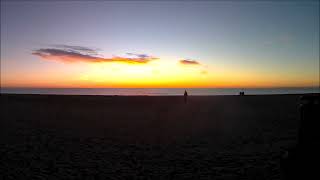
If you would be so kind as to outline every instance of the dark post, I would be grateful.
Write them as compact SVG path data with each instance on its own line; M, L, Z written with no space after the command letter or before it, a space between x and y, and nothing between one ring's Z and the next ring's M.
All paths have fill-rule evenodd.
M298 144L299 148L303 150L314 149L316 145L319 145L320 139L319 127L320 123L320 103L319 105L320 94L316 94L312 95L308 95L301 97L300 110L300 126L298 140Z
M286 153L286 157L282 157L281 164L282 170L286 179L308 179L316 177L319 177L319 173L318 164L320 160L319 156L320 129L319 131L320 125L320 103L320 94L311 94L300 97L300 105L299 109L300 113L300 120L298 136L298 141L296 147L291 149Z

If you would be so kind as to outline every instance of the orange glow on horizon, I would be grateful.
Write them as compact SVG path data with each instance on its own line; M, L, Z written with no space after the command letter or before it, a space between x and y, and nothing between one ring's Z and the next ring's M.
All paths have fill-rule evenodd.
M9 73L1 73L1 87L50 88L261 88L284 87L317 87L320 81L309 76L301 77L294 77L283 74L274 74L266 72L261 72L253 70L244 69L240 67L221 67L217 66L213 67L206 65L198 64L194 65L186 64L182 64L173 59L168 59L164 60L157 60L144 64L130 64L114 62L100 63L65 63L41 61L41 63L48 63L53 67L49 70L44 68L33 69L32 73L17 71Z

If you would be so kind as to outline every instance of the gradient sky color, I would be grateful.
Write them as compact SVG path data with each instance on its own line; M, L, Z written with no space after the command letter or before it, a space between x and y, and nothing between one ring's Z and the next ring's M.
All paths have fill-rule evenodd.
M19 1L13 2L1 1L1 87L8 87L167 87L286 87L319 86L319 1L298 2L250 1L237 2L207 1L176 1L172 2L146 1L132 2L92 1L85 2L73 1L61 2ZM81 60L77 59L78 55L70 57L70 52L68 58L69 62L59 59L61 54L51 55L47 59L34 54L44 49L58 49L62 51L71 46L94 49L96 54ZM127 59L136 61L149 56L157 58L145 63L128 63ZM89 62L97 57L101 58L105 62Z

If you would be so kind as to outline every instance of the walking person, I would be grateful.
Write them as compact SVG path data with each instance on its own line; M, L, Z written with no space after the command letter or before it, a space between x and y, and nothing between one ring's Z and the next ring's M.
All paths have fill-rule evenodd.
M187 103L187 99L188 95L187 91L185 89L184 96L184 103L186 104Z

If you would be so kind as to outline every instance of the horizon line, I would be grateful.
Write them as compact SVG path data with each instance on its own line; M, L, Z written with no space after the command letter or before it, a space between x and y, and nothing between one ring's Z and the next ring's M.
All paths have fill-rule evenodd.
M238 86L232 87L38 87L18 86L0 86L0 89L10 88L23 89L266 89L285 88L319 88L320 90L320 85L318 86L267 86L247 87L236 87Z

